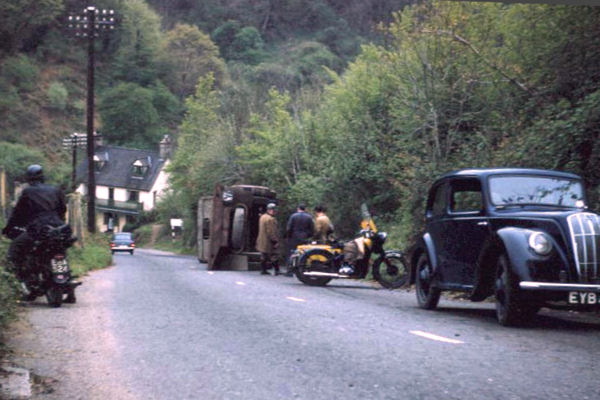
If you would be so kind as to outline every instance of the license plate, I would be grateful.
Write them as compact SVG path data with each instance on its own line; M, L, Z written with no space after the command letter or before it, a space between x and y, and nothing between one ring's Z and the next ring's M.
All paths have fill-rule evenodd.
M69 270L69 266L67 260L65 259L52 259L51 262L52 273L65 273Z
M593 292L581 292L573 291L569 292L568 299L568 303L570 304L591 305L600 304L600 294Z

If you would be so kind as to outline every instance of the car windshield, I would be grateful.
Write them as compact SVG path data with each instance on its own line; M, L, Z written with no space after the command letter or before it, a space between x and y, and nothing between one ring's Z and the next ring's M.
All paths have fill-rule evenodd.
M522 205L542 205L566 207L575 207L582 208L584 205L584 193L581 181L559 177L533 176L494 176L489 179L489 185L491 196L491 202L497 206Z
M114 237L115 240L127 240L131 239L131 234L129 233L118 233L120 234L115 234Z

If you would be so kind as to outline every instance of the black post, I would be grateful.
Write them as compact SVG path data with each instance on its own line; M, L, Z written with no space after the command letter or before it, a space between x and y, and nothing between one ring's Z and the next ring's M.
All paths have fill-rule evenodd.
M88 169L88 210L87 214L88 220L88 231L93 234L96 230L95 209L95 196L96 192L94 160L94 76L94 53L95 23L96 11L95 7L87 7L86 12L88 20L88 66L87 89L87 147Z
M76 139L73 135L72 152L72 191L75 192L76 190L76 176L77 156L77 144Z

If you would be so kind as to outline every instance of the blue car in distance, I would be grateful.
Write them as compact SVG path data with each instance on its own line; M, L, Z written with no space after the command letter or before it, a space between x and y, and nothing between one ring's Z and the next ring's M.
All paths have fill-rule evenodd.
M497 168L493 169L465 169L446 174L433 183L426 202L425 229L411 255L411 281L415 283L417 300L420 307L426 309L436 309L442 291L462 291L467 293L471 301L482 301L491 296L495 297L497 319L503 325L516 325L531 319L542 306L584 310L597 310L600 306L600 216L588 210L582 179L576 174L538 169Z
M113 234L110 243L111 254L114 254L116 252L128 252L132 255L134 254L135 244L132 233L128 232L121 232Z

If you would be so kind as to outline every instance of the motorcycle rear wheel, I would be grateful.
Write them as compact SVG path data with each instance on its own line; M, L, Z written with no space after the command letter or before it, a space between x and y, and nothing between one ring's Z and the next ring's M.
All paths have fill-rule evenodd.
M63 297L63 288L59 286L51 286L46 292L46 298L48 302L49 305L56 308L60 307L62 305Z
M296 277L304 284L312 286L324 286L333 279L329 277L308 276L304 274L308 270L321 269L319 270L327 269L331 264L333 258L332 254L324 250L317 249L315 250L309 251L302 255L298 261L298 264L295 270ZM324 257L327 261L324 262L320 259Z
M386 255L386 257L377 259L373 265L373 276L384 288L393 289L399 288L405 285L408 279L408 264L404 256L398 252L391 252Z

